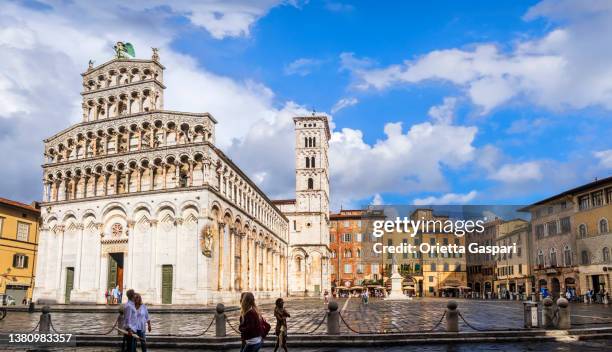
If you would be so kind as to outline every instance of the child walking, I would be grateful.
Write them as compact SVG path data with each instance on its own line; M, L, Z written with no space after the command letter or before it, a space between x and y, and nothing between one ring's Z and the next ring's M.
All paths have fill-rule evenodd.
M286 318L291 316L284 307L284 301L281 297L276 300L276 306L274 311L274 315L277 321L275 332L277 338L274 350L276 352L280 346L285 352L289 351L288 350L286 345L287 331L287 322Z

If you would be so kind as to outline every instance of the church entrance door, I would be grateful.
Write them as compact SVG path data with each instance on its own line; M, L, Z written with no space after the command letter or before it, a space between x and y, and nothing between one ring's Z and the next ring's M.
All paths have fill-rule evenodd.
M124 253L109 253L108 281L107 288L110 290L118 285L121 292L123 291L123 286L124 258Z
M74 286L74 268L72 267L67 267L66 270L66 277L65 298L65 304L69 304L70 302L70 295L72 290Z
M172 297L173 283L172 285L173 277L173 269L172 265L163 265L162 268L162 304L172 304Z

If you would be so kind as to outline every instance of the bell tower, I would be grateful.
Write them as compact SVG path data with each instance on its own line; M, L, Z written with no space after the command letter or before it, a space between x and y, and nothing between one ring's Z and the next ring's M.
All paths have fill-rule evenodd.
M329 233L329 172L328 151L330 135L328 120L326 116L310 116L294 117L295 131L296 200L282 206L283 212L289 220L290 231L289 242L290 246L289 281L289 294L297 296L320 296L326 291L331 291L329 260L331 253L329 247L330 238Z
M320 215L323 223L329 219L329 178L328 143L330 136L328 121L326 116L294 117L296 139L295 143L296 171L296 211ZM328 243L330 238L320 238L320 243Z

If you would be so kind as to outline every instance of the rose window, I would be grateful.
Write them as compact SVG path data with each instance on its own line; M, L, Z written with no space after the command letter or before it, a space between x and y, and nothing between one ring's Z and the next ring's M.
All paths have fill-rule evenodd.
M114 223L111 228L112 234L114 237L119 237L121 236L123 232L123 228L121 224L118 223Z

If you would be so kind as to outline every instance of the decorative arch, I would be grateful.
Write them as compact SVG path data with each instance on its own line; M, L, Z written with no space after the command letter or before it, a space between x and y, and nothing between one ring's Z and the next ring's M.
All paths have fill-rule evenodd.
M159 218L160 214L165 211L167 211L171 212L173 217L177 216L176 215L176 210L175 206L172 202L166 201L159 204L155 213L155 216Z
M124 205L118 202L111 202L103 208L101 212L102 216L102 217L106 217L108 213L114 210L118 209L124 213L127 217L128 212Z

